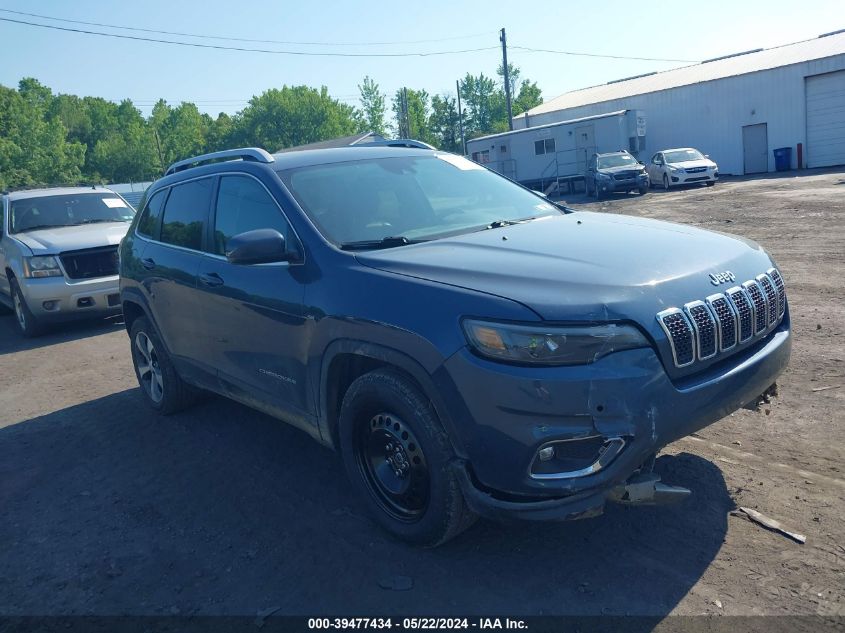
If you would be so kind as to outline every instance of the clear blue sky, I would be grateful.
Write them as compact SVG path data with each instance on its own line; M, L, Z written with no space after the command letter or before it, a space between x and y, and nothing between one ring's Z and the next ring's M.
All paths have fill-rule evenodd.
M124 31L111 32L148 37L261 48L355 53L436 51L498 46L498 28L506 27L509 45L618 55L699 60L748 49L773 46L810 38L845 26L844 0L711 0L707 2L610 0L598 1L469 2L433 0L394 2L321 0L299 1L140 0L132 2L112 0L0 0L0 8L70 19L162 30L258 39L317 42L365 43L361 46L304 46L227 42ZM130 97L146 115L155 99L162 97L172 104L189 99L211 114L239 111L253 94L285 84L326 85L333 96L357 105L358 83L369 73L387 94L404 85L436 93L455 94L455 80L468 72L494 75L501 56L499 49L445 56L396 58L354 58L305 57L200 49L63 32L0 22L0 85L15 86L21 77L34 76L57 92L99 96L113 100ZM508 59L522 69L522 76L537 81L546 100L563 92L637 74L680 66L678 62L630 61L566 56L510 50ZM1 13L1 17L83 29L109 30ZM447 41L374 46L366 43L423 40L458 37Z

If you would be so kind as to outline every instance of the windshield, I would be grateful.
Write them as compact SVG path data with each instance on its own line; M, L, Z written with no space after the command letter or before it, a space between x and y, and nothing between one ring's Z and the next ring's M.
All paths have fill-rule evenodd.
M387 240L384 245L396 245L504 225L510 222L560 213L558 208L508 180L464 158L449 154L432 154L425 156L400 156L311 166L279 172L280 176L304 210L328 239L341 246L357 243L377 242L390 238L406 238L406 240Z
M606 168L610 168L637 165L637 161L631 156L626 154L619 154L621 155L616 155L601 157L598 158L598 169Z
M677 150L669 151L664 153L666 163L678 163L687 161L700 160L705 158L698 150L692 149L684 149L682 150Z
M132 220L134 212L121 198L110 192L97 192L62 195L42 196L12 200L10 208L10 232L15 233L40 229L105 222L128 222Z

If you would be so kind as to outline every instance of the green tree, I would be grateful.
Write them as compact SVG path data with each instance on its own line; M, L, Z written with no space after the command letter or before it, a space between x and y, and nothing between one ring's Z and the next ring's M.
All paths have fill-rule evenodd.
M365 76L362 84L357 85L360 93L361 109L361 131L370 131L380 135L384 135L386 131L385 112L386 114L385 95L380 92L379 85L372 80L369 76Z
M405 136L428 143L433 144L435 140L429 127L430 106L429 102L430 98L428 93L424 90L404 89L407 97L407 120L403 118L402 97L402 88L394 94L392 105L395 118L397 136Z
M542 94L540 89L535 82L531 82L527 79L522 81L519 92L513 102L512 107L513 115L515 116L543 104Z
M359 116L355 108L331 98L325 85L319 90L306 86L284 86L280 89L271 89L251 99L248 105L237 118L233 136L240 144L261 146L271 151L332 138L351 135L357 132Z
M454 152L463 153L460 140L460 134L459 119L456 104L456 99L448 96L434 95L431 100L431 114L429 118L429 127L433 140L432 144L442 150Z
M21 81L18 90L0 86L0 186L6 187L28 185L76 183L81 179L85 153L85 146L78 142L67 142L67 130L60 119L47 117L47 113L52 101L52 93L35 80L28 78Z
M142 181L153 178L160 174L159 161L152 129L143 118L140 113L129 100L124 100L115 108L114 117L117 127L96 140L90 162L93 173L106 182Z

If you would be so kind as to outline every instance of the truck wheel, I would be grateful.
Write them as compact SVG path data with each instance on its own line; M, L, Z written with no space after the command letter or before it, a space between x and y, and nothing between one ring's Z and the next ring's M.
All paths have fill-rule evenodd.
M668 176L665 173L663 176L663 186L664 190L668 191L670 187Z
M449 441L430 403L411 382L397 372L389 370L374 370L356 379L345 394L339 415L339 443L347 473L356 491L378 523L394 536L417 545L436 546L454 537L474 522L476 516L467 508L456 477L450 467L453 454Z
M135 371L145 402L158 413L167 415L183 409L192 403L195 393L181 378L176 371L156 331L146 317L140 317L133 322L130 332L131 353Z
M43 326L37 320L30 310L15 278L10 278L10 287L16 320L19 330L24 337L28 338L35 337L43 333Z

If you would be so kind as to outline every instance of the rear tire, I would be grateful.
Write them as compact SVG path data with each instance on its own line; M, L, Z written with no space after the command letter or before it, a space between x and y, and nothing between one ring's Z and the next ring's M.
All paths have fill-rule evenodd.
M139 317L134 321L130 330L130 342L133 365L145 402L154 410L163 415L174 413L187 407L194 402L194 392L188 384L183 381L176 371L160 338L146 317Z
M453 538L472 524L476 517L466 506L459 484L450 464L454 456L448 439L430 403L413 383L396 371L386 369L373 371L356 379L345 394L339 417L339 443L347 473L358 495L378 523L391 534L410 543L433 547Z
M38 321L29 308L16 279L12 278L10 280L10 287L16 321L19 330L22 335L27 338L32 338L38 336L43 333L44 329L43 325Z

